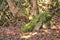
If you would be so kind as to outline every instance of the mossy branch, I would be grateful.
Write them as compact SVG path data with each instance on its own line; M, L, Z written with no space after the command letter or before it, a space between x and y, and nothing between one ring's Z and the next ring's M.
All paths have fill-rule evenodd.
M24 26L25 27L21 29L21 32L25 32L32 31L34 27L34 25L38 22L40 15L41 14L37 15L34 19Z

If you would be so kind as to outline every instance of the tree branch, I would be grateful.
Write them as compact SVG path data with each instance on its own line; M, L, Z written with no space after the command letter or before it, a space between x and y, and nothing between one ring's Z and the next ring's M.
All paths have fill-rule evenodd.
M20 8L16 7L16 6L13 0L6 0L9 6L9 8L11 12L13 15L14 16L16 16L18 13L18 16L24 16L24 17L26 16L22 13Z
M14 1L12 0L6 0L9 6L9 8L11 12L16 19L20 20L23 19L26 23L26 19L28 22L28 17L21 12L21 9L16 6Z
M31 0L32 7L31 12L32 15L37 16L38 10L37 0Z

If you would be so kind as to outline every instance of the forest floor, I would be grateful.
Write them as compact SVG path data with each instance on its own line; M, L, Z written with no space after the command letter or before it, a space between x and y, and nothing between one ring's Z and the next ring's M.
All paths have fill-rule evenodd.
M35 32L31 32L21 33L19 30L19 28L13 27L2 27L4 28L0 28L0 40L60 40L60 30L56 29L52 30L54 29L42 29L39 31Z

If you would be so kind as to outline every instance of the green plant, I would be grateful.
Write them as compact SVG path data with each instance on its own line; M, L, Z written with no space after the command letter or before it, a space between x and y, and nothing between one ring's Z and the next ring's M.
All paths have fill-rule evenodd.
M38 21L40 16L40 14L38 15L32 20L24 26L25 27L21 29L21 32L28 32L33 30L34 26Z
M44 13L41 13L34 18L34 19L24 26L25 27L20 30L23 32L28 32L33 30L34 26L35 24L36 26L36 23L40 21L42 23L46 23L52 25L53 25L51 19L53 16L51 13L47 12L42 12Z

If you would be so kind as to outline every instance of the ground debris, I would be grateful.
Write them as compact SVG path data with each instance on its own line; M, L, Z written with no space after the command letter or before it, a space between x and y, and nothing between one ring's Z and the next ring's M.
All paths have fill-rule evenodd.
M5 28L1 28L0 31L0 40L60 40L60 30L56 29L41 29L40 31L34 32L30 32L22 33L17 30L13 29L14 30L7 28L9 29ZM8 30L8 31L7 32L7 30Z

